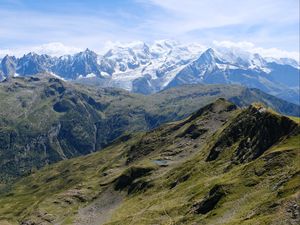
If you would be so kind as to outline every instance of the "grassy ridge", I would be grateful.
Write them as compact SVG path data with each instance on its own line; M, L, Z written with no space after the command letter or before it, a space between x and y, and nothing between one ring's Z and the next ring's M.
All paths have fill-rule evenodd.
M120 138L112 145L99 152L50 165L18 181L0 195L0 219L13 224L21 221L36 224L86 224L87 217L92 220L94 215L98 216L96 219L104 224L258 224L297 224L299 217L295 216L294 204L299 204L299 176L300 172L299 153L299 125L293 121L260 107L252 107L242 110L223 100L218 101L201 109L186 119L164 125L152 131ZM260 119L266 120L265 125L257 127L256 134L273 132L268 121L277 121L278 129L289 128L287 133L280 134L280 138L273 141L270 147L250 141L247 147L249 152L255 152L258 148L262 153L256 158L250 158L246 161L236 161L235 158L244 142L250 137L254 140L260 140L258 135L251 136L246 129L234 134L237 124L236 120L241 116L254 118L248 125L250 131ZM207 157L217 146L222 146L216 159L207 161ZM233 140L225 145L216 144L228 139ZM104 199L110 199L109 205L103 205ZM112 215L104 220L103 214ZM95 214L88 214L91 209ZM230 136L222 138L225 134Z
M125 134L153 129L164 123L184 118L199 108L214 101L220 97L226 98L240 106L245 106L255 102L261 102L277 111L293 115L298 115L299 107L276 98L254 89L247 89L239 86L213 85L190 85L167 90L150 96L136 95L117 89L105 89L92 86L86 86L67 83L47 75L36 77L19 77L0 83L0 182L6 182L17 177L29 174L33 170L58 161L94 152L105 147L117 138Z

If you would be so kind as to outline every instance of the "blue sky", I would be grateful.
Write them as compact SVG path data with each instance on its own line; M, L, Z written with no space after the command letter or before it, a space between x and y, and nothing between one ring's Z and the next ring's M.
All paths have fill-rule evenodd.
M161 0L0 0L0 55L6 52L12 53L29 49L54 48L59 48L70 52L85 48L89 48L100 51L111 42L127 42L139 40L149 42L159 39L174 39L183 42L199 42L205 44L229 42L236 43L249 43L258 48L281 50L287 52L299 52L299 0Z

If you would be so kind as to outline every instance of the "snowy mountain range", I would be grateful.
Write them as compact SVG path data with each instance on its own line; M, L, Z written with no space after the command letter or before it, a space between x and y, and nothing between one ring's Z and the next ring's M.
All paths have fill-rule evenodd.
M124 45L116 45L104 54L100 55L88 49L73 55L67 55L59 57L52 57L48 55L39 55L31 52L19 58L12 56L6 56L1 60L0 73L0 81L13 76L28 76L46 72L66 80L87 83L92 83L103 86L108 86L119 87L136 93L149 94L157 92L167 88L185 84L194 84L198 83L209 84L238 84L249 87L261 89L263 91L286 100L299 104L299 63L293 59L283 58L265 58L259 55L244 51L243 49L219 47L213 48L208 48L198 44L183 44L173 41L162 40L157 41L150 45L143 42L136 42Z

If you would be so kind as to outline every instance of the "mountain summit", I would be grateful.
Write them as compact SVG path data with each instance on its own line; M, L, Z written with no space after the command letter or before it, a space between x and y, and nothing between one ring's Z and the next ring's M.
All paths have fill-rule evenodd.
M136 93L149 94L163 90L167 88L185 84L194 84L198 83L209 84L238 84L252 88L257 88L265 92L295 103L299 104L299 63L291 59L282 59L264 58L258 54L247 52L242 49L233 49L221 47L211 48L206 48L200 45L194 44L188 44L184 45L174 41L164 40L156 41L150 45L143 42L136 42L129 44L120 44L115 46L102 55L99 55L88 49L82 52L72 55L67 55L59 57L52 57L48 55L40 55L33 53L27 54L20 58L9 56L4 57L1 62L0 75L0 79L3 80L8 77L17 76L25 76L34 75L38 73L47 72L66 80L88 83L96 83L101 86L108 87L119 87Z

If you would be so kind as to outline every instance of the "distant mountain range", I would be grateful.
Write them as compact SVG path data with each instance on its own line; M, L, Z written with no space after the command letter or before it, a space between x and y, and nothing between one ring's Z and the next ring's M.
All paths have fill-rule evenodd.
M184 45L174 41L161 40L149 45L143 42L137 42L125 45L115 46L103 55L99 55L92 51L87 49L74 55L67 55L59 57L52 57L48 55L39 55L35 53L29 53L20 58L13 56L6 56L1 60L0 73L0 80L15 76L27 76L47 72L62 79L86 83L93 83L105 87L119 87L137 93L148 94L155 93L162 90L184 84L195 84L199 83L208 84L237 84L252 88L257 88L265 92L288 101L299 104L299 63L293 59L281 58L283 59L268 58L264 58L258 54L249 53L241 49L223 48L207 48L197 44Z

